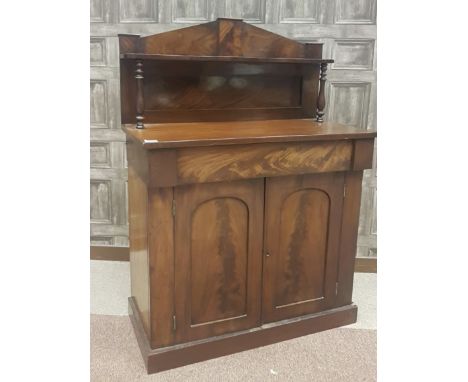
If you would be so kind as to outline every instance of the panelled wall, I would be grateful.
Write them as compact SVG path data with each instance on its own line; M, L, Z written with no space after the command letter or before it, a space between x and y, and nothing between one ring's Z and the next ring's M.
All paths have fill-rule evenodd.
M128 246L127 197L127 177L124 133L120 130L119 80L118 33L152 34L214 20L218 17L241 18L278 34L304 42L324 42L324 57L336 60L328 72L326 119L356 126L366 129L376 128L376 0L91 0L90 8L91 28L91 78L90 82L91 122L91 245ZM365 172L358 245L358 257L376 256L376 168Z

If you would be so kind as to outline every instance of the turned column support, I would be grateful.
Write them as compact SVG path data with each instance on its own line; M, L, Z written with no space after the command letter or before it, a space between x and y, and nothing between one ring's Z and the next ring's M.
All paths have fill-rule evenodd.
M321 71L320 72L320 85L319 92L317 100L317 104L316 121L321 123L322 121L323 123L324 110L326 105L325 94L325 85L327 74L327 63L321 63L320 66Z
M143 122L144 118L143 113L144 115L144 106L143 83L143 60L137 60L136 65L135 76L137 88L136 101L136 129L143 129L144 127Z

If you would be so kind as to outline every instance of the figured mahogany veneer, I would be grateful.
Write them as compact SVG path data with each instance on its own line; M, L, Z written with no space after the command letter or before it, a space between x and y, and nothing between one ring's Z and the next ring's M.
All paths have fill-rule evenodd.
M263 177L347 170L350 166L353 147L351 142L339 142L311 143L292 143L286 146L281 143L231 146L222 148L200 148L182 149L178 151L177 162L178 183L195 183Z
M322 43L300 43L272 33L236 19L219 19L213 22L150 36L142 37L135 35L119 35L121 84L121 100L122 122L126 124L135 123L139 129L146 124L162 122L177 122L311 118L322 116L325 103L316 90L320 82L323 95L326 65L334 61L322 59Z
M165 148L174 148L194 146L198 147L202 146L259 143L273 142L316 141L324 141L342 139L373 139L377 134L373 131L368 131L336 123L318 123L314 121L305 119L289 119L285 120L235 121L192 123L164 123L147 125L148 129L136 129L131 125L124 125L123 128L129 137L139 142L146 149Z
M219 19L214 22L151 36L120 35L122 122L127 137L129 218L132 296L129 301L130 314L147 369L151 373L240 351L355 322L357 309L351 302L363 170L372 167L375 132L333 123L322 123L325 107L325 85L328 60L322 59L322 44L301 44L237 20Z
M128 143L133 156L144 163L140 167L141 175L152 187L164 187L184 184L300 174L364 169L372 166L373 140L375 133L334 124L325 124L304 120L289 120L285 121L221 122L182 124L168 124L152 125L142 130L127 126L124 129L134 144Z

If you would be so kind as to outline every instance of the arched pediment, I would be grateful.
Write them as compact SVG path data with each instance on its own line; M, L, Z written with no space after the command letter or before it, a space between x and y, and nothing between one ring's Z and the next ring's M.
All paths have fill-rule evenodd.
M219 18L215 21L206 23L157 34L143 37L133 35L119 36L126 37L120 47L121 53L164 54L179 55L223 56L269 58L321 58L321 44L304 44L250 24L238 19L231 19Z

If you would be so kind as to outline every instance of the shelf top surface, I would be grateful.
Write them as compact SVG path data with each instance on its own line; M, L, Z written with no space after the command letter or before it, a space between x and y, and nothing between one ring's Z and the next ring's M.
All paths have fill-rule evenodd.
M281 57L277 58L273 57L255 57L233 56L208 56L186 55L155 54L136 53L125 53L120 55L120 58L127 59L158 60L156 61L199 61L222 62L229 62L274 63L290 63L305 64L334 63L333 59L302 58L295 58Z
M255 143L336 140L376 138L376 131L366 130L334 123L319 123L309 119L286 119L279 120L241 121L215 122L166 123L146 124L144 129L136 129L134 125L123 125L123 129L129 137L138 142L148 149L226 145Z

